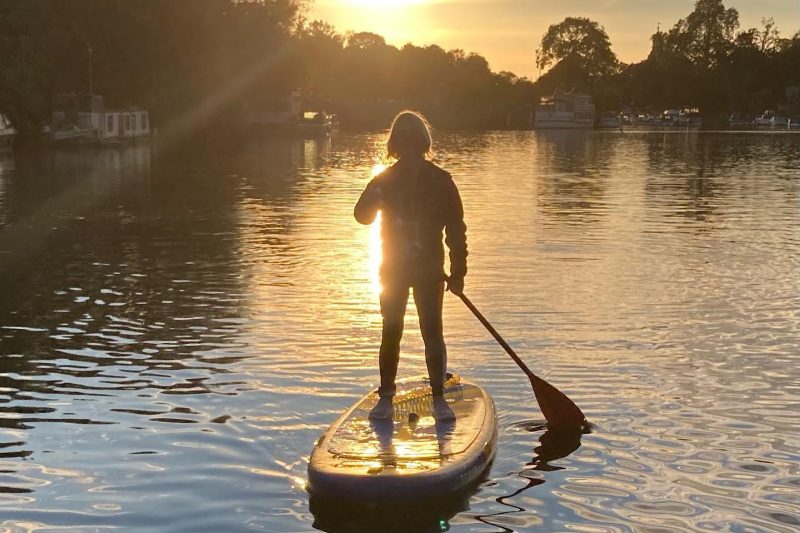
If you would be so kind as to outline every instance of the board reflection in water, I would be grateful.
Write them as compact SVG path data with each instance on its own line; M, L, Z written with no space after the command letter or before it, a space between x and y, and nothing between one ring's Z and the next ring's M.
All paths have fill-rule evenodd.
M352 533L364 531L379 531L389 533L405 533L409 532L432 533L450 530L449 520L459 513L468 511L470 497L489 474L488 468L475 484L454 494L445 494L423 500L416 500L370 505L322 498L312 495L310 499L310 509L314 516L313 527L331 533Z
M501 531L514 531L502 525L501 521L494 521L495 517L527 512L525 508L512 504L513 498L546 482L546 477L532 477L530 471L547 472L557 471L563 468L550 463L571 455L580 447L581 433L559 433L547 431L544 422L523 422L514 425L525 431L535 432L544 431L537 446L533 450L534 456L516 475L525 480L526 485L506 495L495 498L496 502L509 509L487 514L474 514L470 508L470 498L484 485L494 485L489 478L491 465L473 485L455 493L446 493L435 497L376 505L359 504L341 500L311 496L310 509L314 516L314 528L331 533L352 533L364 531L379 531L389 533L405 533L409 532L432 533L450 530L450 520L461 512L475 520L496 527Z

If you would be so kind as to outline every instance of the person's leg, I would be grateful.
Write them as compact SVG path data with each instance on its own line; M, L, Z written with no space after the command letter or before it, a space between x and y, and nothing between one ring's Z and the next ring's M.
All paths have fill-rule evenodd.
M420 327L425 345L426 362L433 396L432 402L434 418L439 422L452 422L457 418L444 399L443 390L447 365L446 348L443 337L442 318L442 309L444 290L444 281L432 281L420 283L414 286L414 295L420 322Z
M400 343L403 333L405 311L407 306L409 287L404 284L385 283L380 298L381 311L383 319L383 326L379 357L379 365L381 381L379 392L380 397L393 397L396 389L395 382L399 360Z
M399 360L399 349L403 332L404 316L407 303L409 287L403 284L396 284L384 283L384 288L380 297L381 311L383 318L383 324L382 337L379 355L379 366L381 382L378 392L380 399L370 412L369 417L375 420L390 419L393 415L393 400L396 390L395 381Z
M435 396L442 394L447 364L446 348L443 336L442 315L442 309L444 290L444 281L431 280L414 285L414 298L418 313L421 333L424 341L426 362L432 391Z

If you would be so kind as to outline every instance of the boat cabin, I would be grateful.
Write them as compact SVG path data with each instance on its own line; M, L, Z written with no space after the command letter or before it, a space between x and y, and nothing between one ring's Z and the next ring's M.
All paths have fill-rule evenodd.
M543 128L591 128L595 121L595 106L590 95L567 92L556 89L551 97L541 97L535 108L534 127L538 129Z
M103 143L135 139L150 136L151 128L148 111L135 107L116 108L106 108L103 96L94 94L82 95L68 94L58 96L54 99L51 130L54 140L66 140L67 138L84 137Z

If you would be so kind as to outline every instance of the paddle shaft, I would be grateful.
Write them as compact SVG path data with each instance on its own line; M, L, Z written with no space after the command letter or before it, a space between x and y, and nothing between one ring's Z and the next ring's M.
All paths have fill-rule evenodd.
M550 429L578 433L582 431L587 427L585 417L579 407L562 392L534 374L468 298L462 293L457 294L469 309L528 377L539 405Z
M510 346L468 298L464 293L458 294L458 295L463 302L503 348L519 367L532 379L539 379L524 363Z

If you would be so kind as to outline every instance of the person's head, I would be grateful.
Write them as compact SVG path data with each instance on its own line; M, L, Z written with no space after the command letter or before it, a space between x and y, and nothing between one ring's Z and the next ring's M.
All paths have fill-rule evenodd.
M387 143L387 152L390 157L398 159L405 157L423 157L431 155L432 141L429 122L419 113L407 110L399 113L393 120Z

